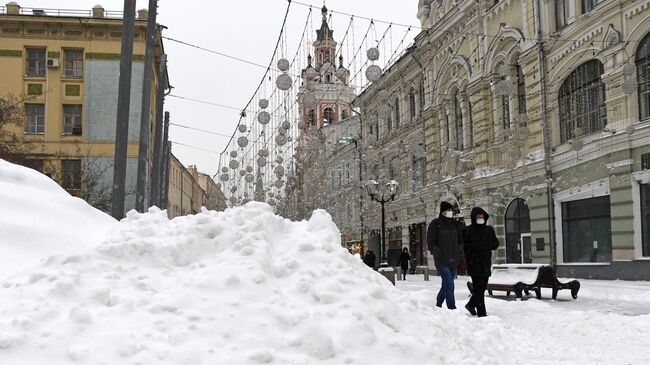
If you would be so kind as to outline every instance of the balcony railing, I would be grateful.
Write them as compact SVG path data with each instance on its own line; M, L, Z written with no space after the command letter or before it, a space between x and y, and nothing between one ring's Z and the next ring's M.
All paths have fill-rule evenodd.
M60 17L71 17L104 18L122 19L123 15L123 11L117 11L105 10L101 13L103 16L94 15L94 10L68 9L33 8L25 7L21 7L19 10L19 15L43 16ZM0 6L0 15L4 15L8 14L6 6Z

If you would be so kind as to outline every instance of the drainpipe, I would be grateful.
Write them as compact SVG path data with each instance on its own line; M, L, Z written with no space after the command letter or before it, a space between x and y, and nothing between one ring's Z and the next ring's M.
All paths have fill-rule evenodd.
M545 175L547 187L547 195L550 254L550 265L555 269L557 260L556 255L556 239L555 234L556 232L553 193L553 176L551 162L550 130L547 112L547 107L548 103L547 98L546 72L545 67L545 53L542 41L541 0L536 0L537 45L538 49L538 58L540 78L542 117L543 135L544 157Z

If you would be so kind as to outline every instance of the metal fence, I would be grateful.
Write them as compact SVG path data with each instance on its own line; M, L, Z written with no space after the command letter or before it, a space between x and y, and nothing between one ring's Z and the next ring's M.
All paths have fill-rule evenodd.
M45 16L58 17L86 17L90 18L93 17L93 10L67 9L32 8L26 7L21 7L19 11L19 15ZM103 18L123 18L123 11L117 11L105 10L103 13ZM7 6L0 6L0 14L7 14Z

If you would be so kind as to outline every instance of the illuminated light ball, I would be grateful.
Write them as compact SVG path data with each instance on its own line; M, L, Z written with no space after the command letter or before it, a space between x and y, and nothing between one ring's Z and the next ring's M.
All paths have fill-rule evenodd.
M574 139L572 143L571 144L574 151L579 151L584 147L584 143L582 139Z
M246 168L246 172L248 173L252 173L253 172L253 168L251 166L247 166Z
M280 71L286 72L290 67L290 63L287 59L283 58L282 58L277 62L277 66Z
M286 136L282 134L278 134L275 138L275 143L280 146L282 146L287 143L287 138Z
M229 180L229 175L227 174L221 174L220 179L221 181L225 182Z
M636 92L637 88L637 84L635 80L633 79L627 79L622 83L621 88L624 94L629 95L630 95Z
M628 76L634 74L635 70L636 72L636 67L635 65L630 63L625 63L622 69L623 74Z
M236 170L239 166L239 162L237 160L233 159L232 159L229 164L229 167L234 170L235 168Z
M380 55L379 49L377 47L373 47L367 50L367 56L369 60L374 61L378 60Z
M237 186L235 185L231 187L230 191L233 193L235 193L237 190Z
M276 85L280 90L285 91L289 90L292 87L293 83L291 76L285 73L282 74L277 77L276 81Z
M271 119L271 117L269 113L265 111L263 111L258 114L258 122L263 125L265 125L269 123Z
M230 155L232 158L236 158L238 156L237 151L232 151L231 150Z
M284 184L284 181L280 180L276 180L274 186L275 184L275 187L279 189L280 187L281 189Z
M287 130L289 130L291 125L291 124L288 120L284 120L281 124L282 129Z
M260 99L258 105L259 103L260 108L265 109L268 107L269 103L270 102L266 99Z
M375 65L370 65L366 70L365 74L367 79L371 82L375 82L381 79L382 74L382 70L379 66Z
M256 162L259 167L263 167L266 166L267 161L265 157L259 157Z
M246 171L244 170L240 170L239 173L241 177L242 175L242 177L246 175Z
M244 124L240 124L238 127L239 132L244 133L247 131L247 126Z
M281 164L283 162L283 158L282 156L278 156L275 161L277 162L275 163Z
M276 201L273 199L269 199L268 203L270 206L274 206L276 205Z
M285 172L284 167L280 165L277 165L274 170L275 174L279 176L283 176Z
M225 166L221 168L221 172L223 173L227 173L229 171L228 168L229 167L225 167Z
M248 138L245 136L241 136L243 137L239 137L237 141L238 145L242 148L246 147L248 144Z
M245 176L245 181L249 183L252 183L254 180L254 176L250 173Z
M269 153L267 149L262 149L258 151L258 155L262 157L266 157L270 154Z

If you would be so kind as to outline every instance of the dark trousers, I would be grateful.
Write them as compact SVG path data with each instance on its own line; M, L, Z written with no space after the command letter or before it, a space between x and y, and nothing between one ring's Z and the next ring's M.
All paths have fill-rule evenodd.
M472 275L472 295L469 301L469 305L475 308L479 317L486 316L486 311L484 299L484 296L488 282L489 277L480 275L481 276Z
M403 280L406 280L406 275L408 268L409 267L405 267L403 266L401 267L403 276Z
M442 284L437 296L436 301L436 305L440 308L445 300L449 309L456 309L455 303L454 290L454 278L456 275L456 268L452 267L444 266L437 266L436 268L440 275L442 280Z

